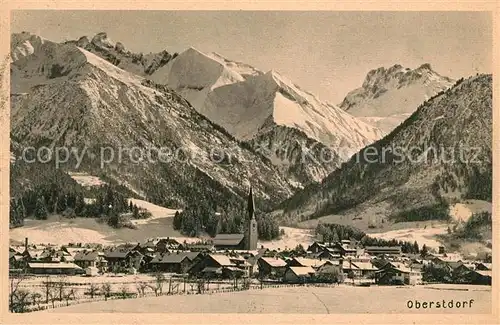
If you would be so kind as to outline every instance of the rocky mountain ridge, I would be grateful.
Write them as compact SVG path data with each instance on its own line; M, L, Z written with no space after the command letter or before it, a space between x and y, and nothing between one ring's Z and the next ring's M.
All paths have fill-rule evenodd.
M384 222L421 220L447 217L445 204L463 199L477 199L491 202L492 194L492 75L479 75L466 79L457 81L454 86L437 94L425 102L406 120L387 136L362 150L336 171L329 175L318 185L312 185L297 193L282 204L275 214L290 222L294 222L328 216L330 221L345 216L353 224L366 224L370 222L377 224Z
M339 106L343 109L351 114L360 118L366 122L371 123L388 133L412 114L418 105L441 91L445 90L454 84L454 79L443 76L433 70L430 64L426 63L415 69L406 68L398 64L392 66L388 68L382 67L372 70L368 73L361 87L349 92Z

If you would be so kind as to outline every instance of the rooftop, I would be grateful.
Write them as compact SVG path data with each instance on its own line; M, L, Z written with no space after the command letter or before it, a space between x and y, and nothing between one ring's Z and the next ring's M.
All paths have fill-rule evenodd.
M233 264L228 256L219 254L210 254L209 256L214 260L221 266L234 266L234 264Z
M33 269L49 269L47 268L56 269L81 269L80 267L73 263L28 263L28 266Z
M315 273L315 271L312 267L306 266L304 267L289 267L289 268L295 275L300 276L307 276Z
M235 246L239 245L244 238L244 234L218 234L213 240L213 244L216 246L224 246L228 245L231 246Z
M285 261L279 258L265 257L261 257L262 260L273 267L284 267L288 264Z

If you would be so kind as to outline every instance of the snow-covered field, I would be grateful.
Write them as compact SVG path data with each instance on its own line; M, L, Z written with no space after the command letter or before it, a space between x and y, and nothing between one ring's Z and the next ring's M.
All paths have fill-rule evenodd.
M491 287L475 286L451 286L429 287L425 286L399 287L354 287L342 285L337 287L324 288L318 287L303 287L273 288L207 295L192 295L152 297L89 303L53 309L36 313L54 312L59 313L97 313L101 312L120 313L291 313L296 314L357 313L444 313L491 313ZM421 302L438 301L468 301L475 299L471 308L425 309L407 308L408 300Z
M389 240L394 239L413 242L416 240L421 247L424 243L429 248L437 248L441 245L435 236L447 233L447 225L442 223L429 223L421 224L413 223L413 227L383 231L384 232L371 232L367 234L372 237ZM283 250L289 248L294 249L298 244L302 244L307 250L307 246L313 243L315 239L314 229L306 229L287 227L279 227L285 231L285 235L280 239L271 241L263 241L259 242L259 248L262 244L265 248L278 250Z
M262 245L266 248L273 250L280 250L293 249L299 244L303 245L305 249L314 242L314 230L310 229L304 229L288 227L280 227L285 233L280 239L271 241L259 241L258 246Z
M165 208L146 201L132 198L128 200L140 208L148 210L152 215L149 219L131 220L136 225L142 225L151 223L154 220L166 218L170 218L174 217L175 213L177 210Z
M462 221L466 222L474 213L487 212L492 212L492 206L491 202L484 201L480 200L467 200L466 202L454 204L450 209L450 215L454 220L458 221Z
M99 178L100 177L90 175L86 173L68 173L77 183L84 187L100 186L105 184L106 183Z
M33 243L67 244L70 242L113 244L127 242L141 242L152 237L171 237L176 239L182 243L185 239L188 243L196 240L196 239L185 237L177 231L173 230L173 217L175 210L167 209L142 200L131 199L133 203L150 211L153 215L150 219L132 221L137 227L137 229L131 229L127 228L115 229L92 218L78 218L70 219L59 216L51 216L46 220L41 220L25 219L25 223L23 227L15 228L10 230L10 239L23 242L26 237Z
M442 245L436 238L435 236L439 235L446 234L448 229L446 224L439 224L437 225L430 226L423 228L411 228L394 230L378 233L370 233L369 236L376 238L388 240L394 239L399 240L412 242L416 241L421 246L426 245L427 247L436 249Z

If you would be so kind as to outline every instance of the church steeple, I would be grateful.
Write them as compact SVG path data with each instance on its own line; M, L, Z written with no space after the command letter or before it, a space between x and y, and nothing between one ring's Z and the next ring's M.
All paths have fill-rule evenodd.
M255 206L254 201L252 187L250 187L250 191L249 193L247 206L248 218L250 220L255 219L255 213L254 215L255 210Z
M252 187L250 187L248 198L247 208L248 216L248 221L247 228L245 234L245 250L257 250L258 234L258 228L257 221L255 217L255 206Z

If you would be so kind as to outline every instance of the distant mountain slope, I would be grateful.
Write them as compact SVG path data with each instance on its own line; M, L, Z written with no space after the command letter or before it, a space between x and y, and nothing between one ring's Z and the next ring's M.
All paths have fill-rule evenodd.
M280 176L274 167L258 153L240 144L229 134L195 111L189 103L172 90L125 71L105 60L73 44L59 44L44 40L32 53L25 56L21 55L11 64L12 74L12 91L12 96L14 104L11 117L11 136L21 146L75 147L81 154L86 147L86 151L80 170L92 171L96 174L104 174L154 202L171 207L178 207L193 199L204 200L223 206L246 195L250 177L259 203L263 204L286 198L292 193L294 185ZM113 161L101 168L102 148L114 148L115 155ZM158 153L148 151L149 147L166 149L165 162L159 161ZM118 158L119 149L133 149L144 159L133 162L138 157L122 151L123 157ZM74 168L76 160L74 156L63 168ZM154 162L146 161L151 156Z
M491 201L492 192L492 75L478 75L464 81L460 80L451 88L423 103L406 121L387 136L362 150L339 169L328 176L321 184L309 186L281 204L281 209L274 213L284 220L290 222L335 214L347 215L357 219L391 219L395 221L441 218L447 217L446 202L466 198Z
M237 139L249 143L273 161L276 148L284 148L292 144L296 151L283 154L277 165L300 183L304 184L320 180L347 158L362 147L380 138L381 132L372 126L361 121L344 112L339 108L319 100L313 95L303 90L275 71L264 73L248 65L227 60L218 54L205 54L191 47L151 75L152 80L173 88L189 101L201 114L225 129ZM311 150L317 163L310 170L307 162L294 160L297 152L303 155ZM327 162L319 156L319 151L313 149L317 145L322 148L325 156L332 157ZM306 142L315 143L312 148L301 146ZM277 133L281 134L279 143L275 142ZM299 132L292 133L286 130L291 128Z
M382 67L371 71L368 73L361 87L349 92L339 107L355 116L360 117L366 122L371 123L387 133L391 131L413 113L416 107L426 100L453 85L454 80L439 74L433 70L430 64L424 64L413 70L397 64L389 68Z

